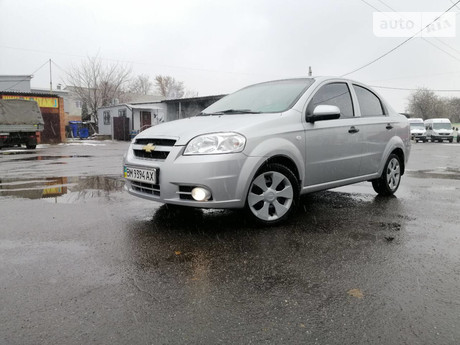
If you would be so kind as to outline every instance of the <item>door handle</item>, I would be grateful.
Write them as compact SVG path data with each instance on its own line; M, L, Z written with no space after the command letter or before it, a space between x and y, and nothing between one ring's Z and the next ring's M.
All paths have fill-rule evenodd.
M360 132L359 131L359 129L358 129L353 126L347 131L352 134Z
M393 126L391 124L387 124L386 129L389 130L393 129Z

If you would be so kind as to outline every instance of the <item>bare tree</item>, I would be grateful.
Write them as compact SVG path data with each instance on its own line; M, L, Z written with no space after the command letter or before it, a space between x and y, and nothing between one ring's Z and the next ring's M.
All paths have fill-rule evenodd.
M450 120L455 123L460 123L460 98L454 97L452 98L447 99L447 107Z
M409 96L409 102L408 109L410 113L414 115L414 117L423 118L423 119L432 118L446 117L446 108L444 100L436 95L434 92L425 88L420 88Z
M167 99L175 99L187 97L194 97L198 96L198 93L192 90L186 89L183 82L177 81L174 77L169 76L156 75L155 80L157 89L161 96L165 97Z
M130 93L148 95L152 90L153 86L153 82L151 81L149 76L142 74L141 74L132 80L128 88Z
M167 99L182 98L185 92L183 82L176 81L173 77L167 76L157 75L155 78L157 88L161 96L165 97Z
M103 64L102 59L97 57L89 57L77 66L72 66L67 73L67 81L69 88L79 97L82 102L87 104L89 114L92 114L97 126L97 109L102 106L113 104L114 100L124 101L125 87L130 80L131 68L118 63L110 64Z
M434 92L425 88L420 88L410 95L408 109L415 117L419 117L424 119L431 118L449 118L452 122L456 122L460 121L460 98L449 98L437 96Z

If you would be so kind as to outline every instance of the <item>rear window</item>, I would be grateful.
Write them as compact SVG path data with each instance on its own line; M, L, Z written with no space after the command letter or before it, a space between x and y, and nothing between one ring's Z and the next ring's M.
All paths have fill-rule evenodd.
M382 104L379 98L373 93L367 89L357 85L353 85L355 91L358 99L359 105L361 112L361 116L380 116L385 114Z

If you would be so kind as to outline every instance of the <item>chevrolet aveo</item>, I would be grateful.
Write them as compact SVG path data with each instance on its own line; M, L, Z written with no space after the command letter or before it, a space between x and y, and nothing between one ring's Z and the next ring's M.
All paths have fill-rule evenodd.
M259 222L267 224L279 223L287 218L295 211L300 195L368 180L379 195L392 195L398 189L410 151L410 129L407 119L393 110L377 93L361 83L339 78L322 77L272 81L249 86L225 97L210 106L194 117L170 122L149 128L134 138L124 158L124 175L129 193L139 197L168 204L204 208L246 208L248 214Z

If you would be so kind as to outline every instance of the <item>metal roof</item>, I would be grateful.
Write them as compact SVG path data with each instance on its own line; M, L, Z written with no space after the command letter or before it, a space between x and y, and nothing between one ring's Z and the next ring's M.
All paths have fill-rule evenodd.
M58 98L60 96L58 95L53 93L37 92L31 92L11 91L0 91L0 95L4 95L23 96L27 96L32 97L36 96L37 97L54 97Z
M226 94L222 94L220 95L206 96L198 97L182 98L174 99L170 99L161 101L161 102L166 103L177 103L182 102L199 101L217 99L219 99L225 96L226 96Z
M125 105L133 109L163 109L162 107L158 107L153 105L141 105L129 104L129 103ZM158 104L160 103L159 101Z

